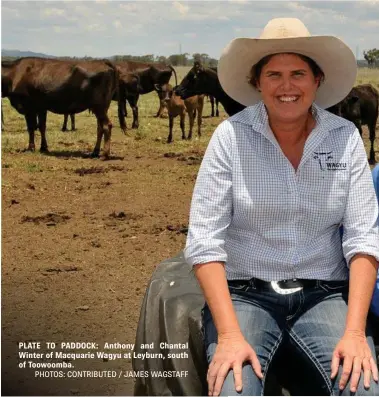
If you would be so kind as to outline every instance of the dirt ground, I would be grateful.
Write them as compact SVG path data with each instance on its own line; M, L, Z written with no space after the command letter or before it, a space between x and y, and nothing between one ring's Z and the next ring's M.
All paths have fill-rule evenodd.
M139 131L129 131L127 137L123 136L116 124L112 136L111 159L105 162L87 157L95 143L95 119L84 113L77 117L77 132L60 133L61 116L48 115L48 138L50 155L22 152L27 145L27 136L23 119L6 103L4 110L6 126L2 133L2 395L133 395L134 378L83 378L35 377L38 369L28 368L29 362L50 362L47 358L27 360L19 358L19 342L41 342L41 349L20 349L24 351L47 353L46 342L55 342L60 352L60 342L92 342L98 344L101 352L105 342L129 344L134 343L140 308L146 286L157 264L182 250L185 243L191 195L200 162L212 132L225 116L224 112L217 118L204 118L202 140L181 141L176 120L173 145L166 145L168 119L153 119L157 97L152 96L140 105L141 123ZM132 369L131 359L106 360L96 359L66 360L79 371L128 371ZM211 113L208 102L204 115ZM26 368L18 367L25 360ZM117 112L112 104L113 116ZM364 141L367 145L367 129Z
M115 126L112 138L112 158L108 161L86 158L95 143L94 118L82 113L77 119L77 132L62 133L58 130L63 117L49 114L51 133L47 135L51 155L21 151L27 146L27 136L22 119L5 103L6 125L2 139L2 394L25 395L133 395L134 378L47 378L35 377L38 369L28 368L28 361L41 362L52 361L47 359L26 360L26 368L19 368L19 351L40 352L47 353L46 342L55 342L59 352L59 342L93 342L98 344L100 352L104 343L134 343L140 308L146 286L157 264L181 251L185 243L191 194L199 165L211 132L222 118L205 119L205 137L200 141L182 142L176 129L176 142L170 146L165 143L168 119L147 118L141 122L149 133L130 131L125 138ZM93 359L70 361L77 370L132 370L131 359L105 360ZM41 349L27 350L19 348L19 342L41 342Z

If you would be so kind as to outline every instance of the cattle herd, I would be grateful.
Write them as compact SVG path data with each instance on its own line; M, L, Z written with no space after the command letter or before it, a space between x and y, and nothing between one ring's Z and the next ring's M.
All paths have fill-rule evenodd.
M64 115L62 130L66 131L68 118L71 117L71 128L75 131L75 114L88 109L94 114L97 120L97 140L92 153L92 157L99 157L101 141L104 135L103 158L109 158L112 126L108 116L108 110L112 100L117 101L118 107L118 117L121 129L125 132L127 128L125 118L127 114L126 103L130 105L133 115L132 128L139 128L138 107L139 96L156 90L159 97L159 108L155 117L161 116L165 106L169 115L169 128L168 143L172 141L173 119L179 115L183 139L185 139L184 126L184 117L187 112L190 120L190 131L187 139L191 139L194 120L197 112L198 135L201 136L201 123L204 95L209 95L212 106L212 117L214 113L214 100L216 100L216 115L218 115L218 101L222 104L226 112L230 116L242 110L244 106L234 100L225 93L219 82L216 68L207 68L197 61L178 86L175 69L171 65L130 61L114 62L107 60L75 61L27 57L11 61L2 61L2 98L8 97L11 104L20 114L24 115L29 136L28 150L35 150L34 135L37 128L41 134L41 152L48 152L46 136L46 123L47 111ZM375 162L374 144L376 124L378 116L379 93L371 84L365 84L354 87L345 99L328 110L353 122L362 134L362 125L367 125L369 129L370 148L369 159L371 163ZM169 81L174 73L175 87L170 86Z

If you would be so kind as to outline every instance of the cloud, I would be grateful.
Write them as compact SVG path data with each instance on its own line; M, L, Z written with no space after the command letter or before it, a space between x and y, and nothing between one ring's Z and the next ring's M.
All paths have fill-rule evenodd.
M42 16L46 17L50 17L61 16L65 15L65 10L58 8L46 8L42 10Z
M169 41L168 42L164 42L161 44L165 47L179 48L178 47L178 42L175 42Z
M348 18L345 15L341 14L334 14L332 18L336 21L342 23L346 23L348 22Z
M379 20L370 20L366 21L367 26L370 27L379 27Z
M122 24L119 20L115 20L113 23L113 24L116 28L117 29L122 29Z
M177 53L180 44L183 52L193 53L197 52L206 53L213 57L218 57L225 45L237 36L258 37L268 21L278 16L299 18L304 21L311 34L335 35L342 38L352 49L359 45L359 51L377 46L379 17L379 0L351 1L307 1L295 0L288 3L281 1L252 1L248 0L208 1L189 1L183 0L161 1L121 1L117 0L99 1L14 1L2 0L2 38L3 48L27 49L40 52L42 46L49 55L72 55L107 56L127 53L137 55L149 54L166 55ZM364 37L364 44L360 39Z
M177 1L175 1L172 3L175 9L182 15L186 15L188 12L190 8L190 7L181 3Z
M14 8L6 7L5 8L3 4L1 7L2 15L3 18L18 18L22 15L20 15L20 11Z
M103 24L94 23L86 26L86 30L92 32L96 32L105 31L106 29L105 25Z

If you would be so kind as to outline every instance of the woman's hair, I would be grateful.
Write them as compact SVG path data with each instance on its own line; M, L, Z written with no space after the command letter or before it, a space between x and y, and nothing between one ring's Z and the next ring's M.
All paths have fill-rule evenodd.
M263 68L270 60L273 56L279 54L271 54L264 57L251 68L250 75L248 81L253 87L257 89L257 84L260 78L261 73ZM301 59L308 64L312 71L315 78L318 77L320 78L319 86L323 82L325 77L324 73L314 60L304 55L295 53L288 53L290 54L297 55Z

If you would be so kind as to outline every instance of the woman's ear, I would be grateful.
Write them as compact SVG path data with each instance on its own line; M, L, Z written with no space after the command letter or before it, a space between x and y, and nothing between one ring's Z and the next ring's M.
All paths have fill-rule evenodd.
M261 92L260 86L258 80L256 83L256 90L259 92Z

